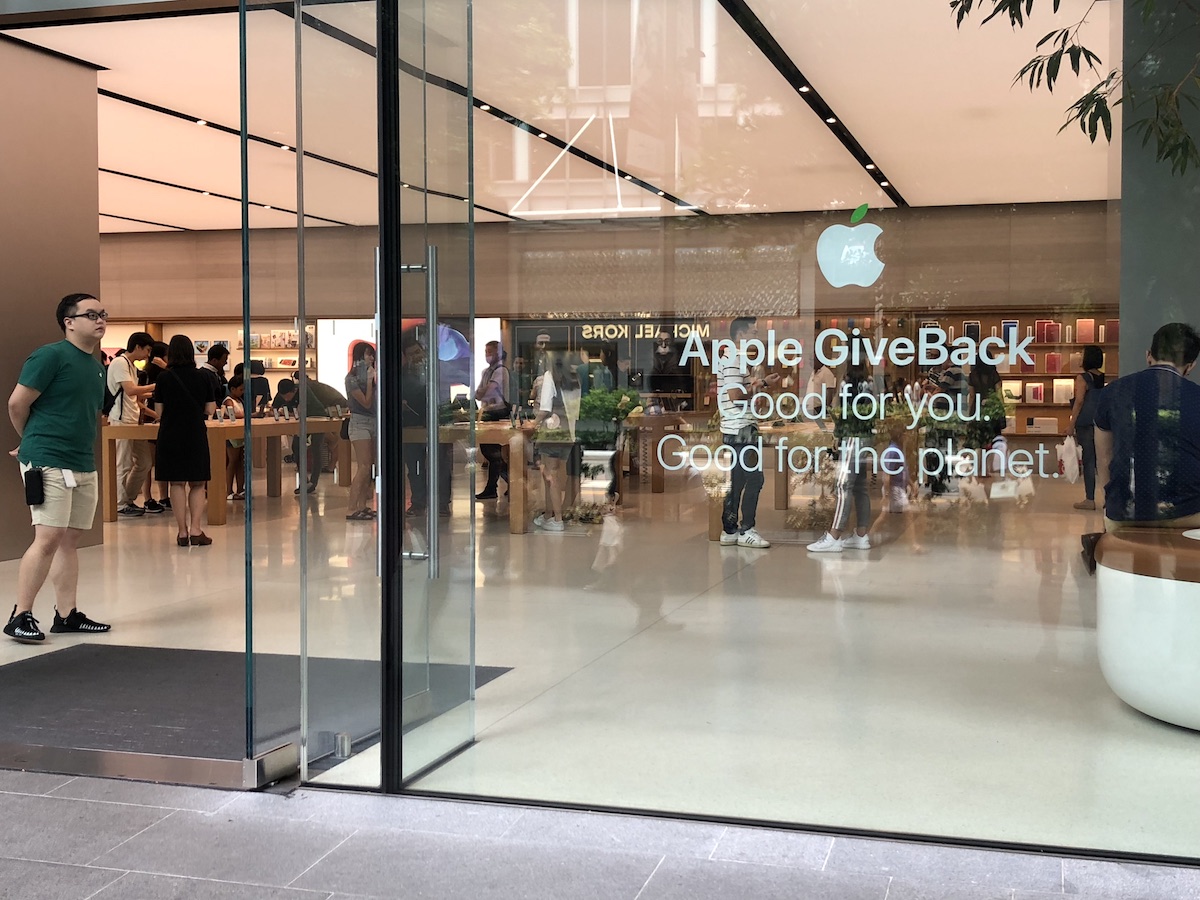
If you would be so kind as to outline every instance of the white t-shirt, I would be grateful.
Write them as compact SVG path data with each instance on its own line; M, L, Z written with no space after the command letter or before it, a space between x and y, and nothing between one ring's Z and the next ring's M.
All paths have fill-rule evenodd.
M138 424L140 413L137 398L123 394L121 384L129 380L136 386L138 382L138 371L132 362L124 355L114 359L110 364L107 375L107 387L110 392L117 395L108 417L109 424Z
M720 359L717 374L717 395L722 434L734 435L743 428L753 424L755 420L750 408L749 375L743 372L741 359L737 351L728 351L726 356ZM729 393L731 388L740 388L748 395L738 402L730 398Z
M822 410L828 415L832 389L836 387L836 377L829 367L824 366L818 371L813 373L807 382L805 410L807 416L813 417ZM824 402L808 401L809 396L822 397Z

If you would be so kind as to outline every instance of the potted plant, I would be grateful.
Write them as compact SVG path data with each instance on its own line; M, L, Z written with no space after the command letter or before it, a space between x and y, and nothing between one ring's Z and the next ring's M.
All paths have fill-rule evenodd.
M640 396L636 390L629 388L619 388L613 390L595 389L590 391L581 399L579 417L576 427L576 435L586 450L615 450L621 423L629 413L641 403Z

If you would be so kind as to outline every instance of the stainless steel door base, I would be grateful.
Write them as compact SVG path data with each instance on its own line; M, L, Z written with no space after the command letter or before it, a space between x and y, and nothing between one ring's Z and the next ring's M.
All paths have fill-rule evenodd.
M237 790L253 790L299 772L299 750L297 744L289 743L253 759L225 760L145 754L117 751L63 748L5 743L0 742L0 768L48 772L73 775L115 778Z

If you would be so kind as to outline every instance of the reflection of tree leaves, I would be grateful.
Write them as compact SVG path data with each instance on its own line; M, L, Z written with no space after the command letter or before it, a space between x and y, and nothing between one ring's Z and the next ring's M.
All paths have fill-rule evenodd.
M568 71L572 62L571 48L558 5L547 0L490 0L475 6L475 48L477 61L476 86L488 95L479 97L486 102L495 99L506 102L519 97L522 104L520 110L508 110L525 118L548 114L553 104L565 99ZM485 67L482 60L496 60L498 65Z

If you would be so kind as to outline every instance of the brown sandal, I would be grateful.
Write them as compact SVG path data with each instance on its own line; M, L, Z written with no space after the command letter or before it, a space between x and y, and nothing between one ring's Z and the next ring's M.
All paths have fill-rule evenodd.
M191 535L188 540L192 546L207 546L212 544L213 540L202 531L199 535Z

